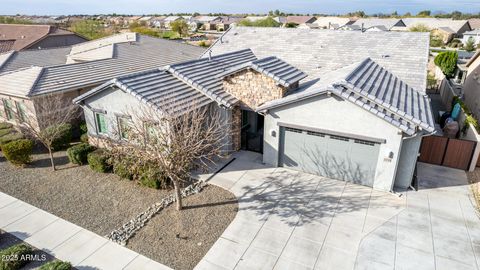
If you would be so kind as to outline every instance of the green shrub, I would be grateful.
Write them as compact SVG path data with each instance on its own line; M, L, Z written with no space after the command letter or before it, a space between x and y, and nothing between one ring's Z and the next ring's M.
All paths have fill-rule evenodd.
M26 139L21 139L19 140L13 141L6 144L2 145L2 150L5 158L13 164L18 165L28 164L31 160L31 156L33 148L33 141Z
M96 149L92 146L84 143L80 143L80 144L75 145L67 149L67 155L71 163L75 164L82 165L87 163L87 157L89 153L95 150Z
M435 65L439 67L445 75L445 76L449 78L453 77L454 74L456 69L458 57L458 53L455 51L447 51L439 53L435 58L434 61Z
M124 159L116 160L112 162L113 166L113 172L120 177L124 179L133 180L135 175L135 171L134 167L132 163L129 159L125 158Z
M31 247L24 244L19 244L10 247L1 251L0 252L0 270L16 270L21 268L27 264L30 261L24 257L27 255L32 255L33 251ZM12 258L11 260L7 260L4 258Z
M11 128L7 128L3 129L0 129L0 137L2 137L9 134L13 132L16 132Z
M0 122L0 129L5 129L12 128L13 126L12 124L5 122Z
M68 147L72 139L72 126L69 124L64 124L60 125L57 125L48 127L41 131L44 133L54 133L59 134L52 144L52 148L55 150L59 150Z
M10 133L4 136L0 137L0 146L11 142L14 141L18 140L23 139L25 138L23 134L16 132L12 132L14 133Z
M71 270L72 268L72 267L71 263L58 260L53 260L55 261L51 261L43 265L38 269L40 270Z
M140 171L139 176L139 181L140 185L145 186L151 188L160 189L164 189L168 188L171 184L169 180L162 171L158 169L153 166L146 166Z
M88 143L88 134L85 133L80 136L80 141L84 143Z
M84 121L80 123L79 127L81 134L86 134L88 130L87 125L85 121Z
M109 172L111 170L111 166L108 161L109 157L107 153L102 149L98 149L88 154L87 158L90 168L95 171L105 173L105 172Z

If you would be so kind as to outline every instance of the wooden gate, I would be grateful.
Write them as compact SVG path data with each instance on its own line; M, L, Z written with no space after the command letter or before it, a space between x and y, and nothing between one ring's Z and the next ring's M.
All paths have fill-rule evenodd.
M427 163L450 167L464 170L468 170L476 146L476 142L467 140L453 139L437 136L429 136L423 138L422 141L420 151L419 161Z

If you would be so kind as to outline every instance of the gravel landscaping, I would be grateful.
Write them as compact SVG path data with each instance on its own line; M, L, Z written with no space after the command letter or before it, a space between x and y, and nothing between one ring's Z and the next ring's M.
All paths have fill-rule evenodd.
M53 172L49 166L48 154L36 152L33 156L33 162L24 168L16 167L8 163L0 153L0 191L22 200L103 236L118 228L172 192L172 190L156 190L140 186L132 181L124 180L113 174L96 173L87 166L77 166L69 163L65 151L54 153L58 171ZM238 207L234 195L227 191L213 186L207 186L202 192L184 199L186 209L178 213L173 206L169 206L158 214L128 242L127 247L146 256L176 269L192 269L200 260L234 218ZM179 238L175 237L179 233Z

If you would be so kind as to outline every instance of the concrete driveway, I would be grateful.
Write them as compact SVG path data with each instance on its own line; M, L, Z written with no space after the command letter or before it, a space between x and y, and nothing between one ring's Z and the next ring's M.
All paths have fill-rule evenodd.
M233 192L239 198L239 212L234 220L195 269L407 269L477 269L480 256L480 222L470 200L466 177L463 171L424 164L418 166L421 188L419 192L410 191L394 194L376 191L370 188L280 168L267 167L260 163L261 156L248 152L239 152L235 160L209 181Z

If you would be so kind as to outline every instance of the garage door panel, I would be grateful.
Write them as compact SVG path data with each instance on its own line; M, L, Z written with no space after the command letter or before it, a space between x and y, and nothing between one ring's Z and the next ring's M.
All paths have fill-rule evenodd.
M335 179L343 180L365 185L372 186L374 178L379 149L379 144L344 137L332 136L325 134L323 136L302 130L296 129L286 128L282 130L282 150L280 154L281 165L290 168Z

